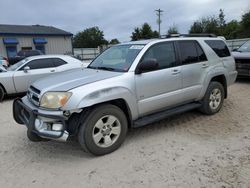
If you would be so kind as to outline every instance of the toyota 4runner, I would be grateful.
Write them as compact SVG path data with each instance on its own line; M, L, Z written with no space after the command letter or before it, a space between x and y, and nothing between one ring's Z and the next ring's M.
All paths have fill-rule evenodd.
M198 109L205 114L211 115L216 113L221 109L224 100L228 94L228 86L234 83L237 75L235 68L235 61L223 40L214 36L199 37L186 35L172 38L158 39L124 43L110 47L100 55L85 69L74 70L45 78L34 83L30 87L26 96L21 99L16 99L13 104L13 116L17 123L26 125L28 138L32 141L53 140L60 140L65 141L72 137L77 137L80 144L85 151L97 155L102 155L115 151L125 139L128 128L133 127L140 127L189 110Z

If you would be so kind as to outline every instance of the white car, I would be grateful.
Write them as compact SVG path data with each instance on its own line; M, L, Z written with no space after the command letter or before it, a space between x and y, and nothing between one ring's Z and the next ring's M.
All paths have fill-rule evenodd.
M38 56L34 56L26 58L11 66L6 69L1 66L0 71L0 101L2 101L4 95L26 92L31 84L32 83L37 80L53 74L55 74L77 68L81 68L85 67L84 63L73 57L65 55L42 55Z

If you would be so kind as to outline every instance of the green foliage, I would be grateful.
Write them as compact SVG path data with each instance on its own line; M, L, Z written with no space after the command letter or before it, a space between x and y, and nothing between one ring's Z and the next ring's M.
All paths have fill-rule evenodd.
M178 29L176 25L174 25L170 27L169 28L167 32L168 35L174 34L178 34L178 32L179 34Z
M92 28L88 28L83 31L76 34L73 38L73 47L76 48L96 48L101 45L108 44L108 42L104 37L104 33L97 27L90 27Z
M240 24L237 20L233 20L229 22L222 28L221 34L223 37L224 35L226 39L234 39L239 38L240 28Z
M189 33L212 33L220 36L224 36L227 39L245 38L250 37L250 10L242 16L242 20L239 22L235 20L233 20L227 23L225 19L225 15L223 10L221 9L220 8L218 17L212 16L208 17L204 17L196 21L192 24L190 28Z
M250 37L250 9L248 12L243 15L242 14L241 28L242 32L240 33L245 37Z
M113 45L118 44L121 42L119 40L115 38L115 39L110 40L109 44Z
M219 32L218 25L219 27L218 19L216 19L216 18L212 16L213 17L203 17L203 18L199 20L194 22L190 29L189 33L209 33L218 34Z
M225 16L224 12L221 8L219 11L220 11L219 16L219 26L222 27L226 25Z
M157 31L153 31L151 27L148 23L144 23L141 28L137 27L136 27L132 33L131 40L134 41L142 39L148 39L155 38L159 37L159 35Z

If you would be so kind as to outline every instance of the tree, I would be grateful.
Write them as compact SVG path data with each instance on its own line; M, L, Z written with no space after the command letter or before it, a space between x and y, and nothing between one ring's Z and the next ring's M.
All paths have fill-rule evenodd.
M222 27L226 25L225 16L224 12L221 8L219 11L220 11L219 16L219 26Z
M137 27L136 27L132 33L131 40L134 41L142 39L146 39L157 38L159 37L159 35L157 31L153 31L151 27L148 23L144 23L141 28Z
M115 38L115 39L110 40L109 43L109 44L114 45L115 44L119 44L121 42L119 40Z
M233 20L231 21L224 26L222 32L222 36L223 36L227 39L235 39L240 37L240 24L237 20Z
M220 36L224 36L227 39L245 38L250 37L250 11L249 11L243 15L242 16L242 20L239 22L235 20L233 20L227 23L225 19L225 15L223 10L221 8L218 17L212 16L203 18L196 21L191 25L189 33L212 33Z
M241 33L242 37L250 37L250 9L248 12L243 15L242 14L241 29L242 30Z
M219 27L218 19L217 19L213 16L209 16L211 17L204 17L199 20L196 21L191 25L189 33L209 33L218 34L219 32L218 25Z
M170 27L169 28L167 32L168 35L174 34L178 34L178 32L179 34L178 29L176 25L174 25Z
M101 45L108 44L108 42L104 37L104 33L97 27L90 27L92 28L88 28L83 31L76 34L73 38L73 47L76 48L96 48Z
M141 28L136 27L132 33L131 39L133 40L131 41L135 41L140 39L141 38L140 29Z

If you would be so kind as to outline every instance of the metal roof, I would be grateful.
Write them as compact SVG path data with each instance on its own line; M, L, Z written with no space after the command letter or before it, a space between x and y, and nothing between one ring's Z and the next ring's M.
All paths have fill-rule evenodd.
M69 32L56 28L51 26L35 25L14 25L0 24L0 35L31 35L50 36L72 36L73 34Z

